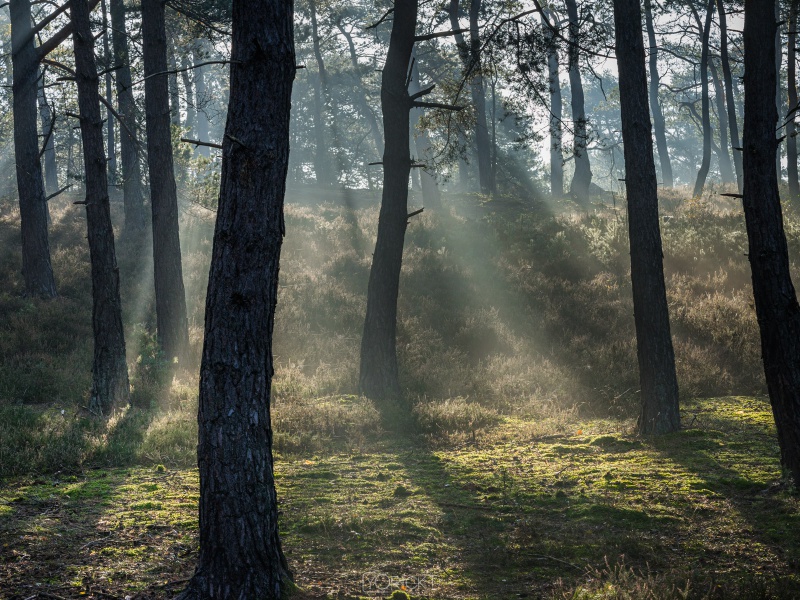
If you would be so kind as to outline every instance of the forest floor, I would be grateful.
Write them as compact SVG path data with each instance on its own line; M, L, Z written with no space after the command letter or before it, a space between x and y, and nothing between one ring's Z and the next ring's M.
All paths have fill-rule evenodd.
M470 438L450 444L392 427L358 450L276 458L276 473L284 549L301 587L312 598L384 597L404 584L415 598L677 598L681 597L796 598L800 591L800 497L782 481L769 405L762 399L729 397L699 401L683 407L684 431L655 439L634 436L632 422L574 420L553 415L550 421L533 423L507 418ZM98 469L7 479L0 489L0 599L15 600L42 598L170 598L190 576L197 553L197 470L156 466ZM629 596L605 595L626 587L643 593Z
M275 327L272 419L283 547L305 596L312 598L384 597L403 584L414 597L437 599L733 599L800 598L800 498L783 477L764 382L741 210L710 198L689 200L678 190L662 198L667 288L682 404L683 431L656 439L635 436L638 382L625 215L613 206L576 211L512 198L445 197L445 209L416 215L408 226L399 301L398 354L406 402L401 409L356 396L359 345L377 216L375 193L291 192ZM155 345L151 263L146 239L121 239L117 245L133 404L104 421L85 412L92 357L91 293L83 211L66 195L53 201L50 244L60 297L46 302L24 296L20 274L19 218L13 198L0 203L0 600L172 598L191 575L197 553L197 364L171 376ZM214 212L183 203L182 253L189 314L190 355L199 358ZM790 256L800 256L800 216L786 209ZM114 219L120 221L120 203L113 203Z

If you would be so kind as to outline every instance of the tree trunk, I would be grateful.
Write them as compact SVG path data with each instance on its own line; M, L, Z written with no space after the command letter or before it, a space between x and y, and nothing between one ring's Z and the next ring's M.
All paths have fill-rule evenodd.
M797 37L796 33L797 21L797 0L792 0L789 10L788 21L788 39L787 80L789 109L794 110L798 105L798 99L796 73L796 49ZM787 120L786 128L787 144L787 171L789 195L792 202L800 201L800 182L798 178L798 170L797 129L795 120L796 114L792 113Z
M465 73L470 69L470 45L466 42L462 33L457 33L454 37L463 68ZM459 186L463 192L471 190L469 166L465 157L460 157L458 163L458 168ZM459 18L459 0L450 0L448 10L451 30L456 31L461 29ZM477 156L477 151L475 146L468 141L463 131L459 128L457 135L458 146L465 149L468 156Z
M781 78L782 56L781 21L780 2L775 2L774 15L776 23L779 23L774 38L776 70L776 84L774 92L777 112L779 116L787 114L783 107ZM776 154L776 168L778 181L782 181L782 165L781 158L782 140L784 133L781 128L776 130L775 134L777 147Z
M427 164L431 159L431 142L427 130L421 128L417 129L417 125L422 115L422 109L411 109L410 114L410 122L412 131L417 130L413 142L413 149L418 161ZM441 194L435 179L425 168L411 169L418 171L424 206L430 208L441 208ZM411 96L421 90L421 82L415 52L412 48L411 73L408 90Z
M279 0L234 0L230 95L226 133L223 140L221 184L206 306L205 337L200 377L198 462L200 477L200 551L197 568L180 600L227 598L277 600L288 597L292 587L291 574L281 548L278 530L278 513L273 467L270 392L273 371L272 338L277 297L280 250L284 233L283 204L288 163L291 90L295 72L292 3Z
M727 22L723 0L717 0L717 5L720 29L720 55L725 89L730 140L732 148L741 148L739 134L735 97L734 82L731 71L728 49ZM733 149L734 164L739 192L742 190L742 158L741 151Z
M58 184L57 173L56 156L54 144L54 123L51 108L47 100L46 93L44 86L44 74L42 70L42 76L41 85L38 86L38 98L39 112L43 135L46 141L44 147L44 165L45 187L47 195L54 193L59 189Z
M488 131L486 115L486 104L481 61L481 44L478 21L482 0L471 0L469 12L470 34L470 54L472 74L470 85L472 99L476 115L476 144L479 173L479 181L482 194L490 194L494 192L494 183L491 176L491 146Z
M736 182L730 155L730 144L728 139L727 120L727 112L724 99L724 91L715 66L712 60L709 64L710 71L715 93L715 100L718 118L720 143L719 152L719 163L722 182L726 184L730 184Z
M710 0L707 7L705 24L702 26L696 10L692 8L698 27L702 34L702 42L700 68L701 86L701 107L703 142L703 149L702 160L693 191L693 196L698 197L702 194L710 167L711 155L711 134L709 88L708 83L709 43L710 32L715 0Z
M210 141L209 136L209 125L207 111L207 106L208 102L205 77L205 67L196 66L205 60L201 52L196 48L193 53L193 59L195 66L193 71L195 90L197 139L204 141ZM197 150L199 154L206 156L210 156L210 148L201 145Z
M673 187L673 176L666 136L666 126L665 121L659 100L659 86L660 76L658 70L658 52L652 14L651 0L644 0L645 21L648 35L649 47L649 102L653 120L654 131L659 158L663 186L669 188Z
M743 204L749 243L749 252L756 312L759 324L765 374L779 441L782 465L792 473L795 486L800 487L800 309L790 274L788 251L783 225L775 157L775 131L778 119L777 108L772 100L777 79L774 40L776 29L773 9L775 0L748 0L745 7L744 46L745 74L745 104L743 142L744 189Z
M167 57L169 73L168 78L169 101L170 113L170 124L177 127L181 127L180 108L180 100L178 82L178 75L175 71L177 70L176 49L174 37L174 32L171 27L167 35L168 51Z
M182 272L176 185L174 175L170 122L169 96L167 75L153 75L167 71L165 19L165 5L159 0L142 0L142 18L143 52L145 76L145 100L147 128L147 141L151 196L156 316L158 340L168 360L173 361L175 357L182 358L188 344L188 331L185 295Z
M562 140L562 104L561 85L559 76L558 49L555 35L551 28L556 26L554 18L551 22L550 15L551 11L546 10L541 13L541 17L547 49L548 61L548 79L550 98L550 114L549 123L550 145L550 190L553 198L562 198L564 193L564 182Z
M190 57L186 54L181 55L181 66L184 70L181 74L186 103L186 114L185 127L187 130L187 136L191 138L195 135L196 131L195 119L196 120L194 85L193 85L189 69L190 65Z
M51 264L47 225L47 210L39 151L37 124L37 84L39 63L31 27L31 8L29 0L11 0L10 9L12 32L14 141L17 182L20 208L22 250L22 270L27 294L44 298L51 298L57 295Z
M97 414L108 414L113 407L128 404L129 387L119 285L119 273L116 262L114 236L110 213L107 176L97 72L93 47L94 39L91 30L87 0L69 0L71 20L73 24L73 42L86 182L86 209L91 268L93 307L92 316L94 339L93 379L89 410Z
M397 302L405 231L407 224L408 183L410 166L409 145L409 112L411 105L406 83L406 75L413 47L417 14L418 0L396 0L393 24L387 59L382 74L381 100L385 138L385 146L383 162L384 181L376 244L368 285L366 316L361 346L360 367L360 386L362 394L376 399L400 395L396 347Z
M118 113L125 125L120 132L121 170L125 220L125 232L134 235L144 229L146 224L143 197L141 167L139 157L138 141L135 137L137 133L136 106L132 91L132 87L124 0L109 0L114 61L115 70Z
M314 0L309 0L309 6L312 28L312 45L318 72L314 78L314 112L313 119L316 144L314 160L316 177L318 184L326 186L333 184L333 178L330 167L329 154L330 149L326 141L326 116L328 101L326 71L320 47L316 10L316 4Z
M574 127L573 155L574 163L574 172L570 187L570 194L579 201L588 199L592 176L588 146L589 140L585 110L585 102L579 66L579 24L576 0L565 0L568 13L569 27L569 77L571 92L571 104Z
M661 238L659 226L657 184L652 144L652 131L649 117L647 79L639 0L614 0L614 11L622 125L628 206L632 285L642 406L637 429L644 434L660 434L678 430L680 426L678 390L663 271Z
M106 101L109 106L113 106L111 67L113 61L109 44L109 37L111 33L108 22L108 17L106 4L105 0L101 0L103 27L104 35L102 36L105 67L105 91ZM107 107L106 111L108 176L108 182L112 184L116 184L117 163L115 138L115 127L116 121L110 110Z

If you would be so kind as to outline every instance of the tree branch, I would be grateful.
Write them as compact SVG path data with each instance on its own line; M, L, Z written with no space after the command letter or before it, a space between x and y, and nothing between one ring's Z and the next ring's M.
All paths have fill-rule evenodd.
M72 32L73 27L71 21L70 21L54 34L45 42L36 48L37 58L40 62L51 52L61 44ZM89 10L92 11L100 2L100 0L90 0L89 5ZM66 8L68 3L64 3Z
M427 88L421 90L410 96L410 99L412 102L422 97L431 93L435 87L434 83Z
M45 198L45 202L47 202L52 199L64 192L74 186L72 185L74 184L69 184L55 192L49 195Z
M218 149L222 149L223 146L220 144L210 142L206 142L187 138L180 138L180 141L183 142L193 144L196 146L204 146Z
M447 110L456 111L460 111L464 109L464 106L459 106L448 104L433 102L424 102L416 101L412 103L412 107L421 108L437 108Z
M192 70L203 66L217 64L225 65L228 64L240 64L240 61L226 60L217 60L213 61L208 61L177 69L162 71L148 75L137 81L132 83L131 87L139 84L153 77L170 74L175 74Z
M430 40L436 38L442 37L446 37L458 35L469 31L468 27L467 29L461 29L449 31L442 32L438 32L416 36L415 35L414 41L417 42Z
M371 25L364 27L364 30L367 30L376 28L382 23L394 12L394 8L391 8L375 23Z

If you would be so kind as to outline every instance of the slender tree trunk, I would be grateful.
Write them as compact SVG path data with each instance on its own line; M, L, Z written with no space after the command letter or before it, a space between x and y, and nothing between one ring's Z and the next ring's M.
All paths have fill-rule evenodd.
M103 142L103 123L100 109L99 82L94 53L94 38L91 31L89 7L86 0L69 0L71 18L73 25L73 41L86 181L86 208L91 267L93 308L92 317L94 341L93 381L89 409L97 414L108 414L113 407L128 404L129 387L119 285L119 273L116 262L113 228L111 223L105 153Z
M273 468L270 391L273 368L272 344L281 245L284 232L283 204L288 163L291 92L295 72L292 3L279 0L234 0L230 101L222 154L223 158L220 193L206 306L205 337L200 377L198 462L200 475L200 553L196 570L180 600L203 600L214 598L279 600L288 597L293 586L278 534L278 511Z
M194 83L195 87L197 139L204 141L210 141L209 136L209 125L207 111L208 100L205 76L205 67L196 66L204 61L203 56L199 49L195 48L193 52L193 59L195 66L193 70ZM210 156L210 149L201 145L197 150L199 154L206 156Z
M745 104L743 142L744 189L743 202L749 245L749 259L751 265L755 306L761 335L762 357L781 453L781 463L793 476L795 486L800 487L800 308L791 279L787 244L784 231L776 168L775 130L778 122L777 108L772 100L777 79L775 49L771 42L777 33L773 9L776 0L748 0L745 5L744 46L745 74Z
M551 11L547 10L540 13L547 47L548 63L548 79L550 98L550 114L549 123L550 145L550 190L553 198L562 198L564 193L564 164L562 146L562 103L561 86L559 74L558 51L555 35L551 28L555 26L555 19L550 20Z
M167 47L168 51L167 56L168 68L170 72L168 76L169 103L170 111L170 122L172 126L181 127L180 108L180 100L178 82L178 75L175 71L177 70L176 47L174 37L174 32L171 27L167 35Z
M320 48L315 1L309 0L309 6L312 28L312 43L314 55L317 66L317 73L314 79L314 112L313 119L316 144L314 160L316 176L318 184L327 186L333 183L328 154L330 150L326 141L327 137L325 129L326 123L327 77L324 62Z
M494 183L491 176L491 148L488 131L486 115L486 104L481 61L481 43L478 21L482 0L471 0L469 12L470 34L470 54L472 73L470 85L472 99L476 114L476 144L479 172L480 191L485 194L490 194L494 192Z
M571 92L571 104L574 127L573 155L574 163L574 172L570 187L570 194L580 200L588 199L592 176L588 148L589 138L587 128L587 119L585 113L585 101L579 66L579 24L576 0L565 0L568 13L569 27L569 77Z
M796 51L797 37L796 33L797 21L797 0L792 0L789 10L788 23L788 38L787 81L789 110L796 110L798 102L796 71ZM798 178L798 170L797 129L795 120L796 114L792 113L789 117L786 124L787 146L787 171L789 194L792 202L800 201L800 182Z
M195 103L196 105L194 89L189 70L190 64L190 57L186 54L181 55L181 67L185 69L181 74L186 103L186 115L185 126L188 130L187 134L190 138L196 134L196 127L195 122L196 118Z
M188 331L185 295L182 272L176 184L174 174L170 124L169 92L167 75L154 75L167 71L167 43L165 27L165 5L159 0L142 0L142 26L145 79L145 99L147 130L147 141L151 196L156 315L158 340L168 360L172 361L175 357L183 358L188 342Z
M659 158L663 186L669 188L673 187L673 176L666 136L666 126L665 121L659 100L659 86L660 76L658 70L658 52L652 13L651 0L644 0L644 12L649 44L649 72L650 76L649 91L649 100Z
M734 80L732 76L728 48L727 21L723 0L717 0L717 5L720 29L720 55L725 89L730 140L731 144L734 149L733 156L739 193L742 189L743 178L741 151L734 148L741 148L739 133L735 98L737 94L734 88Z
M719 153L719 163L722 182L726 184L730 184L736 182L730 155L730 146L728 138L727 121L727 112L724 99L724 91L715 66L711 60L709 64L712 82L714 87L716 108L717 110L720 142Z
M31 28L31 8L29 0L10 0L12 34L13 92L14 143L17 181L20 209L22 249L22 270L27 294L44 298L51 298L57 295L51 264L47 225L47 208L39 152L37 125L37 84L39 63Z
M125 125L120 131L121 171L125 221L125 232L134 235L144 229L146 224L142 185L142 176L137 136L136 106L132 91L132 87L124 0L109 0L114 60L115 71L118 112Z
M776 2L774 10L775 21L779 24L776 30L774 39L775 49L776 75L775 100L777 112L779 116L787 114L783 107L782 92L783 92L781 80L782 56L781 21L780 2ZM781 140L785 136L782 128L776 130L775 134L777 147L776 156L776 166L778 181L782 181L782 170L781 153L783 144Z
M43 135L46 141L44 147L44 165L45 187L47 195L54 193L59 189L58 184L57 173L56 156L53 131L54 125L52 112L46 96L46 91L44 87L43 71L41 83L38 87L38 98L39 112Z
M346 39L348 44L350 59L353 70L353 76L355 81L356 95L356 102L363 117L367 122L371 131L377 157L383 155L383 136L377 120L367 101L367 97L363 82L360 73L360 67L358 60L354 43L351 34L345 30L341 23L336 26Z
M702 33L702 43L700 67L701 87L701 105L703 144L702 162L696 180L693 192L694 197L700 196L703 191L710 167L711 157L711 136L710 107L708 77L709 49L709 41L712 18L714 10L714 0L710 0L707 7L705 24L701 25L699 16L694 8L692 10L699 29Z
M406 84L406 75L414 43L414 36L417 17L418 0L395 0L394 17L387 59L382 74L381 100L386 144L383 159L384 181L376 244L368 285L366 316L361 346L360 367L360 387L363 394L371 398L399 397L400 392L396 348L397 301L405 231L407 224L407 206L410 163L409 148L409 112L411 104Z
M113 62L109 42L109 36L112 34L109 28L107 8L105 0L101 0L104 36L102 36L104 57L106 71L105 76L105 91L106 101L109 106L113 106L111 67ZM116 181L117 166L115 126L116 120L110 111L107 107L106 111L108 176L108 182L115 185Z
M649 117L647 79L639 0L614 0L614 12L626 178L628 204L632 286L640 379L642 408L638 424L639 431L644 434L662 434L680 429L678 390L663 271L661 237L659 227L657 184L652 144L652 131Z
M418 130L413 140L413 150L418 160L426 164L431 158L431 142L427 130L421 128L417 130L419 120L422 116L422 110L417 108L410 111L410 122L412 131ZM417 168L423 199L424 207L435 208L441 208L441 195L435 178L429 173L426 168ZM411 75L409 83L409 93L413 95L421 90L421 84L418 65L416 59L416 53L412 48Z
M463 68L465 72L470 68L470 45L466 42L462 33L457 33L454 37ZM463 157L458 160L458 166L459 185L462 191L470 190L470 184L469 167L467 161ZM448 11L452 31L457 31L461 29L459 18L459 4L460 0L450 0ZM468 141L463 131L459 130L458 135L458 144L460 148L464 148L468 156L477 156L477 151L475 145Z

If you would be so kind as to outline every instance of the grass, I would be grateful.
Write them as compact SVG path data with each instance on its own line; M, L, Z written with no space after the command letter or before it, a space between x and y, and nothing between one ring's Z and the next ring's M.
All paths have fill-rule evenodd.
M303 588L310 597L356 598L383 573L396 589L403 581L414 598L797 598L800 551L798 499L783 479L763 382L741 214L734 207L670 197L663 225L668 291L681 390L684 431L659 439L633 435L638 391L624 215L604 207L586 215L508 199L444 198L449 211L415 216L408 229L399 303L398 351L406 404L377 404L357 395L357 367L367 281L377 219L376 199L359 191L340 203L319 203L312 193L290 195L276 322L272 417L284 548ZM119 256L134 405L101 423L85 412L91 365L91 305L83 219L68 197L54 201L51 244L60 297L51 303L22 298L17 245L18 216L11 205L0 207L0 479L0 598L170 598L190 575L197 552L196 367L169 378L156 348L147 240L121 240ZM212 219L207 209L185 207L182 240L193 358L199 358ZM788 212L787 227L792 254L800 252L800 220Z

